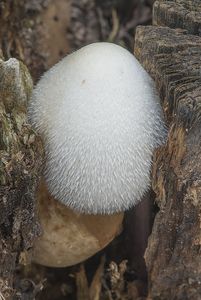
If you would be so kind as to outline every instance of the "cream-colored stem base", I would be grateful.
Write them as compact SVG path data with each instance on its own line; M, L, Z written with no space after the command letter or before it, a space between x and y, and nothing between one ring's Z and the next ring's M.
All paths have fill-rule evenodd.
M53 198L49 193L44 182L41 182L37 195L38 201L38 209L39 217L43 232L41 237L36 240L35 247L33 253L33 261L39 264L52 267L64 267L76 264L87 259L106 246L114 237L120 233L124 214L122 213L111 215L85 215L77 213L68 208Z

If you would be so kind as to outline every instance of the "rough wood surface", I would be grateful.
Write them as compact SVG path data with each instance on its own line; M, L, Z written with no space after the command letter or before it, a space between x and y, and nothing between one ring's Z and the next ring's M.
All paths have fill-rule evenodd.
M186 29L189 34L195 34L201 36L201 4L200 0L182 0L166 1L162 0L154 2L153 13L153 24L160 26L167 26L171 28L179 28Z
M34 80L37 81L44 71L59 61L62 57L66 55L69 50L69 44L67 38L67 29L69 21L69 0L32 0L28 1L24 0L0 0L0 48L2 49L5 59L9 59L11 57L15 57L24 62L29 69Z
M154 299L187 299L196 300L201 299L201 211L201 96L201 37L186 35L180 30L173 30L166 27L139 27L136 34L135 51L136 56L155 80L163 105L169 130L168 140L166 145L156 152L153 171L153 187L157 197L157 203L160 209L156 217L146 253L145 258L148 270L149 282L149 298Z
M35 134L31 128L27 123L26 108L32 89L32 80L27 69L22 63L15 59L10 59L7 61L0 60L0 299L14 299L17 291L13 289L14 285L14 275L15 269L19 261L23 262L26 252L32 247L34 239L39 234L40 229L36 219L35 199L34 195L41 167L43 150L41 140ZM19 290L17 299L21 299Z

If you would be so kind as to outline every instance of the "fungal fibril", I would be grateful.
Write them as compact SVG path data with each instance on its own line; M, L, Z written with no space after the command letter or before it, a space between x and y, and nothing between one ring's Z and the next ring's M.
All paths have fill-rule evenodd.
M66 57L44 74L34 90L29 110L30 120L44 139L46 154L46 160L44 176L49 190L53 196L67 206L81 213L102 214L109 214L126 210L138 203L149 185L151 161L154 148L160 144L164 136L164 126L161 116L161 110L158 97L152 80L133 55L122 47L109 43L95 43L84 47Z

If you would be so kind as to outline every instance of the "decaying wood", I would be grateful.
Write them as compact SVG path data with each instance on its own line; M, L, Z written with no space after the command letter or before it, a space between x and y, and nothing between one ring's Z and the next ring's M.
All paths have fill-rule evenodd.
M36 135L27 122L26 108L32 89L32 80L27 69L22 63L15 59L11 59L7 61L0 60L0 299L13 299L16 294L13 288L14 284L13 279L16 266L19 261L23 262L26 252L32 247L34 239L39 234L40 229L36 219L36 214L34 194L41 169L43 150L41 140ZM18 295L20 300L20 293L18 290Z
M196 300L201 298L201 202L201 83L201 37L187 35L181 30L174 30L167 28L149 26L151 27L139 27L136 35L135 52L137 57L154 79L160 94L169 130L168 140L166 145L156 152L153 171L153 187L157 197L157 202L160 210L156 217L145 257L148 270L149 282L149 298L154 299L192 299Z
M142 2L137 0L126 0L128 1L120 0L71 0L71 6L70 27L68 32L68 36L72 49L76 50L81 47L88 44L99 41L113 42L126 47L131 51L133 48L133 34L137 25L140 24L151 23L151 5L153 0L146 0Z
M17 58L24 62L29 69L34 80L37 81L42 73L66 55L69 50L69 44L67 38L67 29L69 21L69 0L32 0L28 1L24 0L0 0L0 48L2 49L5 59L9 59L11 56Z
M153 24L160 26L167 26L171 28L179 28L186 29L189 34L195 34L201 36L201 4L200 0L178 0L170 1L158 0L160 1L155 1L153 9Z

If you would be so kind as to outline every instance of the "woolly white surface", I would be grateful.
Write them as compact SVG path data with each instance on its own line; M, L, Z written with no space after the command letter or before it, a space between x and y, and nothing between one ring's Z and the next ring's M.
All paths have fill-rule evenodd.
M29 118L36 129L43 138L45 144L46 160L44 175L48 185L48 189L55 198L71 208L83 213L95 213L109 214L126 210L139 202L143 194L148 188L150 181L150 171L153 149L160 144L164 137L164 126L161 116L161 110L158 97L155 90L153 81L132 54L121 47L110 43L95 43L84 47L66 57L44 74L34 90L29 109Z

